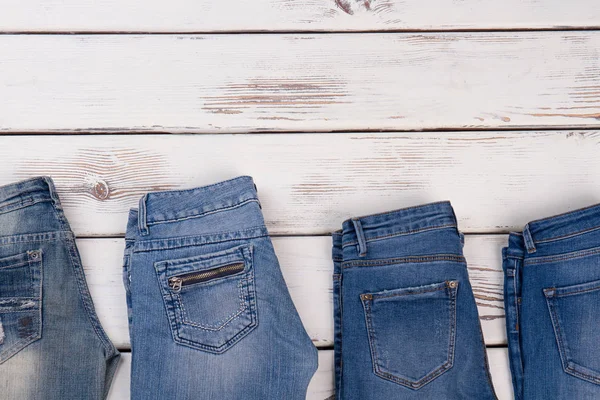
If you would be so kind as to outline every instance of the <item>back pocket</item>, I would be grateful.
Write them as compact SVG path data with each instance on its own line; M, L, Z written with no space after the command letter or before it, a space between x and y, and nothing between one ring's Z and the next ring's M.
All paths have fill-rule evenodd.
M419 389L441 375L453 366L456 326L456 299L458 287L458 281L448 281L430 285L392 290L374 293L365 293L360 296L364 308L374 373L380 377L415 390Z
M598 336L600 329L600 280L571 286L547 288L543 291L547 302L564 371L569 374L579 378L600 385L600 348Z
M35 250L0 259L0 364L4 362L35 341L41 338L42 329L41 320L42 257L41 250Z
M221 252L181 259L162 261L155 264L174 340L180 344L213 353L223 353L255 329L258 323L251 245L244 245Z

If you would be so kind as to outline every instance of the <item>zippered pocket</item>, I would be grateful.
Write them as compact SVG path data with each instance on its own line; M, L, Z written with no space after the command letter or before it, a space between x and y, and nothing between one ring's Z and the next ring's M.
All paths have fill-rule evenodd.
M183 286L187 286L195 284L209 281L214 279L221 278L241 272L245 269L245 265L242 261L238 263L236 263L215 268L205 271L201 271L189 273L169 278L169 285L174 292L180 292Z
M154 264L160 282L166 309L174 340L180 344L214 353L222 353L239 341L253 330L258 325L252 256L252 247L248 244L219 252L180 259L161 261Z

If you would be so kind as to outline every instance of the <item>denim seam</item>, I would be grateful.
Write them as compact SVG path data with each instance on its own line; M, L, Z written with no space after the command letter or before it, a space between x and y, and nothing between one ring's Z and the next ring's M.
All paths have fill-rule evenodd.
M32 343L42 338L43 324L42 304L43 296L43 263L41 253L36 261L29 259L27 264L32 268L37 267L39 274L39 284L37 292L35 286L31 288L38 294L37 301L37 305L34 309L22 310L22 312L35 312L39 322L38 328L34 335L30 335L18 341L8 348L4 349L0 353L0 365L17 354L27 346ZM10 311L14 313L19 311Z
M70 236L72 232L60 230L62 231L57 231L45 232L33 234L25 234L10 236L6 236L0 237L0 246L5 245L11 245L16 243L27 242L43 242L64 240Z
M221 330L224 326L228 324L234 320L239 318L242 313L247 309L247 304L244 303L243 289L241 283L238 283L238 287L240 304L240 308L235 312L226 317L221 321L218 322L222 324L219 326L206 326L193 322L187 318L187 314L183 302L179 293L177 294L177 298L181 308L182 314L182 322L188 325L209 331L213 331L215 332Z
M169 223L173 223L186 220L198 218L205 216L228 211L238 208L248 203L253 202L259 202L258 198L252 198L242 201L231 206L223 207L208 211L197 214L190 215L168 219L164 219L153 221L148 221L147 219L146 225L151 226L159 224Z
M229 186L233 181L240 180L245 180L244 178L252 179L248 176L240 176L234 178L212 184L207 185L188 189L172 190L155 192L151 192L152 196L163 197L172 197L192 193L196 191L201 191L205 189L210 189L222 186Z
M80 300L82 303L89 321L96 334L107 353L113 355L119 353L116 349L104 331L96 314L95 310L83 271L83 267L80 261L77 248L75 243L74 238L67 238L67 249L70 256L71 266L75 276Z
M599 286L588 289L580 290L572 292L564 293L566 294L560 294L556 293L551 297L565 297L578 294L596 291L600 290L600 284ZM558 289L556 288L551 288L556 291Z
M371 302L377 298L373 297L373 300L362 301L365 314L365 320L367 328L369 345L372 351L373 365L373 370L376 375L382 378L415 390L419 389L431 382L447 371L452 368L453 364L456 333L456 300L457 288L449 288L447 285L440 289L423 291L422 293L430 292L440 290L447 290L451 301L449 308L450 316L448 358L442 365L432 371L424 377L417 381L412 381L398 377L390 373L381 370L379 364L379 358L374 341L375 333L373 329Z
M584 373L573 367L573 366L578 367L579 365L569 360L570 359L569 352L563 337L564 336L559 323L559 317L557 313L556 306L553 300L557 297L553 296L550 298L546 296L546 300L555 332L555 336L564 371L572 375L596 384L600 383L600 377Z
M136 241L132 250L133 253L140 252L146 252L159 251L177 248L191 247L208 244L221 243L232 241L261 238L269 236L264 226L254 227L235 232L218 232L203 236L188 236L169 238L144 240ZM232 237L215 240L210 238L221 235L234 234L242 234L245 232L257 231L258 230L264 230L264 233L249 235L243 235L239 237ZM187 244L164 244L164 243L177 241L180 240L198 240L198 242ZM157 247L153 248L144 248L148 245L151 245L156 243Z
M381 299L398 297L414 295L433 292L444 290L446 289L445 285L444 287L435 288L435 289L424 290L412 291L405 293L394 294L384 295L373 295L373 299Z
M439 229L451 228L452 227L456 228L458 226L455 224L447 224L443 225L421 228L413 230L394 233L386 235L380 236L371 237L366 239L366 242L376 241L385 239L399 236L403 236ZM352 241L354 242L345 243L341 246L344 248L350 246L354 246L358 244L358 241Z
M366 215L358 217L356 218L361 219L380 216L391 214L403 211L408 211L416 209L425 208L429 206L431 206L448 203L448 200L443 200L441 201L440 201L413 206L403 208L389 211L385 211L380 213Z
M559 261L563 261L585 257L600 254L600 247L596 247L598 248L584 250L562 254L556 255L529 258L524 260L524 265L533 264L538 264L549 263Z
M167 297L167 292L164 288L164 282L160 277L160 273L156 268L155 262L155 271L157 275L156 281L163 299L167 320L171 328L171 335L174 342L185 346L199 350L203 350L211 353L222 354L238 342L255 329L258 325L258 310L254 285L254 268L249 269L247 280L248 288L247 295L247 307L251 321L228 340L218 347L205 344L183 337L180 332L182 326L184 325L177 320L177 316L170 312ZM253 264L253 248L250 244L248 247L251 267ZM195 327L191 326L192 329L198 329Z
M590 228L580 231L567 234L560 236L544 239L534 241L537 243L547 243L557 241L574 237L588 233L598 230L600 230L600 226Z
M423 263L441 261L448 261L462 263L466 263L464 256L450 255L432 255L430 256L416 256L375 260L360 260L347 261L342 263L342 268L360 267L377 266L411 263Z

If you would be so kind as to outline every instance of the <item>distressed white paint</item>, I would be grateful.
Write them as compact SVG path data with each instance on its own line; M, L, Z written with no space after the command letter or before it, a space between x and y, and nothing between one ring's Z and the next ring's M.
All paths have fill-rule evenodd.
M600 202L600 160L598 153L600 134L596 131L573 131L509 132L497 132L295 134L261 135L186 135L56 136L5 136L0 147L0 159L5 167L0 174L0 185L44 173L53 176L68 218L78 236L120 235L124 232L129 208L136 206L145 191L196 187L247 173L255 178L268 227L272 235L327 234L340 228L343 220L352 217L447 199L452 201L462 230L467 233L504 232L521 229L529 221Z
M206 132L374 130L417 130L441 128L595 127L600 125L600 31L576 32L517 32L513 33L345 34L311 35L307 34L233 35L0 35L0 131L127 132L131 131Z
M309 386L307 396L307 400L325 400L334 393L333 351L329 350L321 350L319 353L319 367L312 380ZM514 398L512 392L512 386L509 373L508 357L506 349L496 348L488 349L488 359L493 382L496 393L499 400L511 400ZM129 400L131 353L124 353L109 395L107 400ZM365 371L365 373L371 373L371 371Z
M535 0L508 0L504 1L484 0L437 0L429 2L398 0L252 0L213 1L207 0L174 0L167 2L155 0L107 0L100 2L92 0L0 0L0 30L13 31L117 31L159 32L209 31L259 31L288 30L311 31L394 30L405 29L418 30L542 28L571 27L599 27L600 9L598 2L593 0L575 0L571 1L549 0L542 2Z

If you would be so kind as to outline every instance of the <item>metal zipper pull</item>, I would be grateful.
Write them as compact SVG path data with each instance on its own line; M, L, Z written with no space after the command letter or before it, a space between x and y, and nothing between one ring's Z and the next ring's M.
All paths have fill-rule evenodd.
M174 292L180 292L181 290L183 279L182 279L178 277L174 277L169 279L169 284L171 288Z

